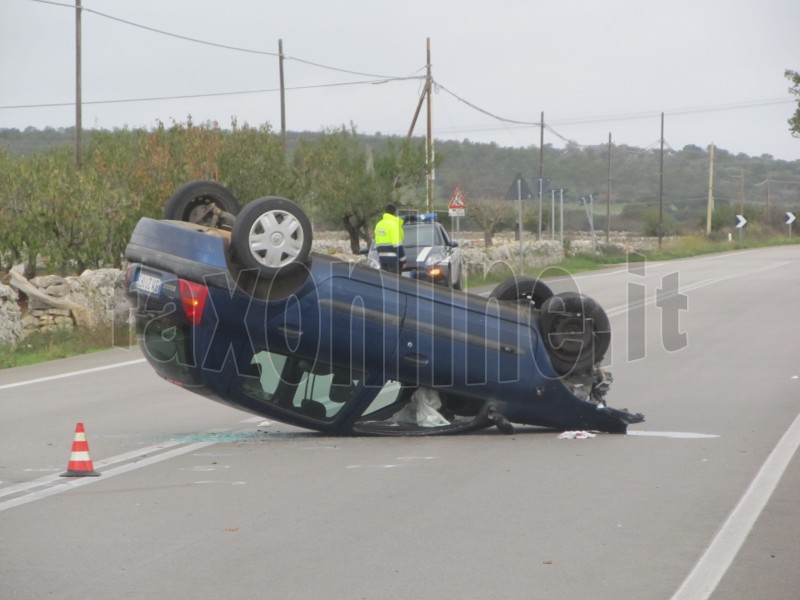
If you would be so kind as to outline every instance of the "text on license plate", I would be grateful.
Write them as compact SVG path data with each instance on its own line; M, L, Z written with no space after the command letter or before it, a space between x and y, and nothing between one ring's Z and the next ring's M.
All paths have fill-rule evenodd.
M140 273L135 285L137 289L151 293L158 293L162 282L159 278L142 273Z

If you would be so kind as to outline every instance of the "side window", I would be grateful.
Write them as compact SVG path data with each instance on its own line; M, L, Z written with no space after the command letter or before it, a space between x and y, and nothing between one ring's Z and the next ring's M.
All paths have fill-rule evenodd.
M245 392L277 407L317 420L330 421L353 396L360 382L363 378L360 373L352 372L348 369L340 369L294 357L289 357L265 351L255 353L252 361L259 373L258 379L246 382L244 386Z
M444 227L440 226L438 229L439 236L442 238L441 244L447 246L452 246L452 241Z
M443 227L440 225L435 228L435 245L441 245L446 246L450 245L450 241Z

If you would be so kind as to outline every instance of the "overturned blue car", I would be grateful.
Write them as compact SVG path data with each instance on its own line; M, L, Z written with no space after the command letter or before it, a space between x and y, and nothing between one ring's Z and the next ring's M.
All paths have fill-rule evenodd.
M644 416L605 405L611 378L600 365L610 341L609 320L596 301L577 293L554 294L541 280L514 277L499 284L488 298L311 252L312 231L309 220L299 206L281 197L258 198L241 209L226 187L200 180L182 187L168 203L164 219L141 218L126 249L126 283L142 350L159 376L196 394L266 418L330 434L361 435L434 435L466 432L494 426L508 434L518 425L624 433L629 425L643 421Z

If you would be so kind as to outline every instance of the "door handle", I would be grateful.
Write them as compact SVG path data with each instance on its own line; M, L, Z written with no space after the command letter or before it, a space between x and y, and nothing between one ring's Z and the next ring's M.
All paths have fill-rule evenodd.
M283 325L278 327L278 333L288 338L296 338L300 337L302 333L301 329L295 326L289 326Z
M403 356L403 361L407 366L417 367L426 366L429 362L429 356L414 353L410 353Z

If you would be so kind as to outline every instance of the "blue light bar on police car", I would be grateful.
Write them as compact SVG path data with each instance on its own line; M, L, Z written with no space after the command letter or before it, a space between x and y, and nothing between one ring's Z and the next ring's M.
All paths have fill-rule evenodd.
M426 213L422 214L418 214L408 215L406 218L406 222L418 222L433 221L437 219L438 217L437 213Z

